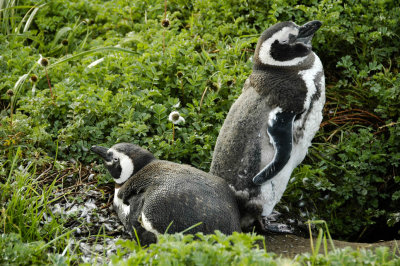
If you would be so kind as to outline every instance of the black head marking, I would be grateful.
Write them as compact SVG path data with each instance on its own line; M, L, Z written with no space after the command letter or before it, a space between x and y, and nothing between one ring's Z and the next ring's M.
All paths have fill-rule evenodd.
M120 143L115 145L109 149L102 147L98 146L94 146L90 149L99 155L103 158L105 166L117 183L121 184L153 160L155 159L153 155L148 151L137 146L129 143Z
M96 153L97 154L102 158L107 169L110 173L113 178L117 179L121 176L122 168L120 164L120 160L113 152L113 151L107 148L99 146L91 146L91 151Z
M141 169L146 165L155 159L154 155L148 151L136 145L129 143L121 143L114 145L112 148L121 153L125 154L133 161L134 165L134 173L138 172Z
M311 52L311 40L315 31L323 24L319 21L311 21L302 26L299 26L292 22L283 22L275 24L262 33L257 45L254 58L254 65L257 70L259 65L284 66L296 66L301 64Z
M261 46L265 41L269 39L276 33L281 30L285 27L295 27L296 25L295 23L291 22L287 21L289 22L281 22L274 25L270 27L262 33L259 39L257 44L255 53L254 58L256 64L259 63L261 63L259 57L260 50Z
M270 53L272 58L277 61L287 61L292 60L298 57L303 57L307 56L310 52L310 48L302 44L298 43L291 44L287 43L283 43L283 44L276 40L273 44L272 42Z
M108 171L109 171L111 175L114 179L118 179L121 176L122 168L119 162L116 162L111 165L107 165L106 163L106 167Z

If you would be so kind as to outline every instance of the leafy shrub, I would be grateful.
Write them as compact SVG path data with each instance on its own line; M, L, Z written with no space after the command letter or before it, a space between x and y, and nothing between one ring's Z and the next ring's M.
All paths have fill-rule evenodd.
M376 136L371 128L362 128L354 132L344 132L342 141L334 146L320 145L320 149L314 148L310 155L315 158L314 167L308 164L300 166L292 179L288 193L293 209L297 208L297 203L302 202L300 210L312 212L311 216L317 217L326 220L330 225L332 234L339 236L346 236L354 240L366 239L377 241L376 237L393 237L393 231L391 236L386 236L385 231L377 235L372 226L377 222L385 224L393 214L398 213L400 201L398 189L400 179L393 174L400 161L400 150L399 133L400 127L396 125L388 129L388 138L383 135ZM366 237L362 238L364 233Z
M30 265L34 264L39 265L48 262L46 254L44 249L41 248L46 244L42 241L26 243L22 242L19 234L0 234L0 263L3 265Z
M381 247L377 248L373 251L368 249L354 250L349 247L342 249L338 249L330 252L326 255L319 254L313 258L310 254L304 254L298 257L297 261L303 264L310 263L311 261L315 265L367 265L371 264L382 265L396 265L400 262L399 258L395 256L393 251L386 247Z
M196 236L179 234L169 235L160 235L158 244L151 244L148 248L144 249L138 245L133 241L120 241L119 243L122 247L117 254L111 258L112 264L127 265L149 264L156 265L221 265L279 265L285 262L289 263L289 259L275 259L273 255L266 253L259 245L263 243L263 237L249 234L243 234L235 233L231 236L227 236L217 231L212 235L204 235L199 232ZM128 253L129 257L124 259Z
M332 250L323 254L317 252L314 254L307 253L298 255L293 259L278 257L276 255L267 253L262 247L264 238L253 234L241 234L235 233L230 236L225 236L217 231L214 235L208 235L196 234L195 236L178 234L170 235L160 235L158 244L152 244L148 248L144 248L133 241L120 241L116 243L121 247L117 250L117 254L112 256L111 261L112 265L146 265L148 264L157 265L260 265L347 265L351 264L362 265L366 264L395 265L399 262L399 257L395 255L396 250L393 251L386 247L378 247L374 251L363 249L357 251L350 248ZM266 248L268 251L268 243L266 243Z

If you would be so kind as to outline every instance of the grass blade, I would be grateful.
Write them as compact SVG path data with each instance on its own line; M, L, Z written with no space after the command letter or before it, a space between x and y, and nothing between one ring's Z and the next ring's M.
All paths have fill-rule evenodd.
M97 48L79 53L75 55L71 56L67 56L56 62L47 67L49 69L55 66L66 62L71 61L75 59L81 58L85 56L90 54L102 52L107 51L123 52L125 53L136 54L136 52L131 50L118 47L110 46L109 47L105 47Z
M39 6L34 8L26 23L24 28L23 31L24 32L28 31L29 28L33 20L33 19L40 8L44 6L45 5L47 4L43 4Z
M316 242L315 248L313 253L313 257L316 257L318 255L320 247L322 242L323 232L322 228L319 228L319 231L318 236Z
M21 148L22 147L18 146L17 151L14 157L11 165L9 174L6 184L9 184L16 162L18 160L19 156L19 155L21 152Z
M188 231L202 224L202 222L198 222L200 223L195 224L184 230L179 233L182 233L183 234Z
M60 29L57 33L52 43L52 47L54 47L56 45L63 35L67 33L73 29L70 27L64 27Z

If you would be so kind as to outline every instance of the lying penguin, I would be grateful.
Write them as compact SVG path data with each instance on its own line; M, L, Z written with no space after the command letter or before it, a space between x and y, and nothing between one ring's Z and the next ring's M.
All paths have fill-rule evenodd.
M323 67L319 58L311 49L311 39L322 23L318 21L311 21L300 27L292 22L283 22L272 26L262 33L255 50L253 72L246 81L241 95L232 106L220 131L215 148L210 172L225 179L235 189L236 193L241 199L240 207L242 228L250 227L255 220L261 220L261 216L266 216L270 215L274 207L281 198L285 190L293 169L304 159L312 139L319 128L322 118L322 111L325 101L325 85Z
M127 143L115 144L111 149L98 146L94 146L90 149L102 157L105 165L115 182L114 206L119 218L128 232L133 236L134 228L137 232L141 243L148 244L156 241L156 235L165 233L168 228L168 233L181 232L196 224L202 223L186 233L202 232L207 235L217 230L228 235L235 231L240 232L239 212L234 194L225 181L218 177L204 172L189 166L156 159L150 152L138 146Z

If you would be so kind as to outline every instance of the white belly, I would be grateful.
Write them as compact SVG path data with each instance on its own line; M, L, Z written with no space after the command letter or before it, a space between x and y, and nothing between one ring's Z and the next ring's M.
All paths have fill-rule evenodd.
M141 216L142 226L148 231L156 235L156 236L160 234L154 227L153 229L153 227L149 220L146 218L144 213L142 211Z
M286 165L275 177L261 185L261 194L259 195L259 199L261 202L263 207L263 211L262 215L267 216L271 214L275 206L280 200L285 191L292 172L295 167L303 160L308 150L295 145L292 150L290 159Z
M309 147L311 146L311 142L315 134L318 130L322 119L322 112L325 101L325 81L323 75L320 81L321 94L318 100L313 103L311 111L309 114L304 126L304 133L302 138L298 140L298 142L293 144L290 159L286 165L275 177L261 185L261 193L256 200L260 200L263 207L263 216L267 216L271 214L275 206L280 200L285 190L293 170L302 162L306 155ZM322 65L317 55L312 69L302 72L303 78L307 85L308 91L306 98L305 105L306 110L310 107L311 98L316 89L314 82L314 78L317 73L322 70ZM304 117L302 117L295 122L293 128L294 131L301 126L300 124ZM306 112L302 114L306 116Z

